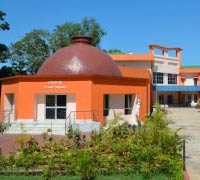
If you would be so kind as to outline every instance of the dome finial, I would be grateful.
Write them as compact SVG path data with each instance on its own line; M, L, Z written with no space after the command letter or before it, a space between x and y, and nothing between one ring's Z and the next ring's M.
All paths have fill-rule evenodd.
M83 43L87 44L92 45L92 38L88 36L76 36L72 37L72 41L73 45L75 43Z

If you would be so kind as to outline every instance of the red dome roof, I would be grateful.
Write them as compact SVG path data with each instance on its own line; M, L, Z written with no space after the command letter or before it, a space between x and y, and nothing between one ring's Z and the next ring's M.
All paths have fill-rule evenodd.
M56 52L45 61L37 73L38 76L56 76L77 75L93 75L116 76L121 76L121 73L116 64L109 55L99 49L92 46L91 45L91 38L82 36L77 36L72 39L73 44L67 47L65 47L61 49Z

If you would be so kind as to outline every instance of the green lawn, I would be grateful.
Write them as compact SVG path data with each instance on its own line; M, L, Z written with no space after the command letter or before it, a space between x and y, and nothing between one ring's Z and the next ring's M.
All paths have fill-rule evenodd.
M139 175L132 176L118 175L114 175L110 176L99 176L95 179L98 180L145 180L148 179L144 177ZM0 175L0 180L42 180L44 179L40 176L9 176ZM80 177L74 176L60 176L62 177L58 177L54 180L80 180ZM156 175L150 178L152 180L168 180L168 178L166 176L162 175Z

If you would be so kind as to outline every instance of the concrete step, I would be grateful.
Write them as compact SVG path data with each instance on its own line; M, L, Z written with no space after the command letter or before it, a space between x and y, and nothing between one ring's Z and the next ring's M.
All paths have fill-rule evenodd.
M65 121L15 121L17 122L12 122L11 125L7 131L6 134L17 134L24 133L35 134L39 134L47 132L48 128L52 130L52 134L64 135L65 133ZM100 128L100 124L99 122L95 122L90 120L85 120L87 121L77 121L73 124L72 125L73 130L78 130L81 132L89 132L97 130L97 132ZM66 124L66 129L70 128L69 127L69 123Z

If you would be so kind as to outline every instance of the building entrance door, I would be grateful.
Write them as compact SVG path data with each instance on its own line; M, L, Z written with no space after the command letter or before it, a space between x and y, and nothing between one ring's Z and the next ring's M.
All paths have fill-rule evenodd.
M182 94L181 97L181 103L184 105L186 103L185 94Z
M187 97L188 104L191 104L192 98L192 94L188 94Z
M168 95L167 97L167 101L168 105L172 105L173 103L173 95Z
M3 118L4 121L14 121L15 117L14 113L15 111L15 106L14 97L15 95L11 93L7 94L6 94L4 102L4 105Z

